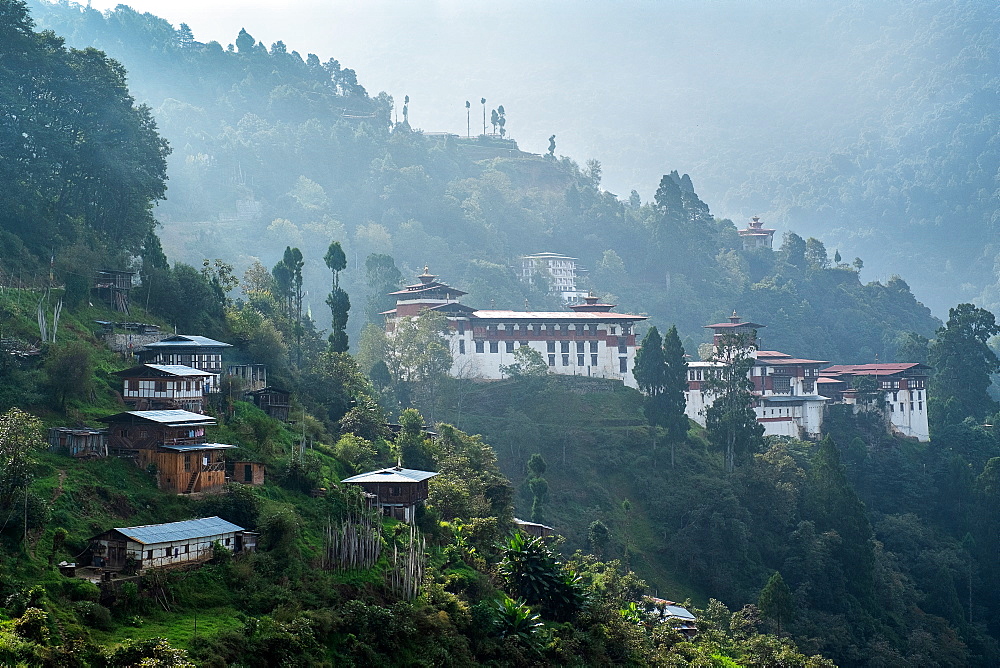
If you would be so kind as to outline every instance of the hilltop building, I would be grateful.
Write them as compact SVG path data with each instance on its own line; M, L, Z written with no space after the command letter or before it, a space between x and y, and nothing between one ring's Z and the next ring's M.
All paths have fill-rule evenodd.
M742 239L744 251L759 248L773 249L773 237L776 231L775 229L764 228L759 216L754 216L746 228L737 231Z
M926 404L926 381L929 367L918 363L843 365L828 366L828 361L796 358L778 351L758 350L756 332L765 325L744 321L734 312L727 322L707 325L713 332L713 351L717 352L722 338L728 334L743 334L754 362L750 370L757 419L768 435L815 439L821 437L826 406L830 404L846 404L854 406L854 412L869 409L883 410L889 431L923 441L929 440ZM715 361L689 362L688 388L685 394L687 416L702 426L706 425L706 411L715 398L707 383L722 363ZM858 378L871 378L871 392L866 393L858 389ZM873 397L877 393L885 400L880 404Z
M560 296L565 304L580 304L587 293L578 289L577 282L577 275L578 271L575 258L550 252L544 252L522 257L521 277L526 283L547 285L550 293Z
M414 317L427 308L446 314L449 322L448 341L453 358L452 375L458 377L501 380L504 376L499 367L514 363L514 352L524 345L538 352L547 363L551 373L613 379L632 387L638 386L632 374L636 348L635 323L646 320L646 316L614 313L612 304L602 304L592 295L585 297L583 303L570 306L568 310L551 312L502 310L476 310L457 301L465 292L441 282L425 268L419 282L391 294L397 297L396 308L386 312L386 332L391 337L400 318Z

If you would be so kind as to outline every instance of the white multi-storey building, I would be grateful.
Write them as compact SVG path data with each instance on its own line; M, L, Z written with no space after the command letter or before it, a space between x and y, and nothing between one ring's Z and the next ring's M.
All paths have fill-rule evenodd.
M545 252L521 257L522 267L521 275L522 279L531 284L540 281L547 284L550 292L559 295L566 304L576 304L582 302L587 293L578 289L577 282L577 271L576 258L550 252Z
M538 352L547 363L551 373L615 379L631 387L637 387L633 374L636 346L635 324L646 316L614 313L614 305L598 303L597 297L587 296L582 304L572 305L569 310L552 312L501 310L476 310L457 301L465 292L440 282L425 269L418 283L391 294L397 297L397 307L387 313L387 333L391 336L399 319L418 315L425 308L445 313L450 323L448 338L453 360L452 375L456 377L491 379L504 378L501 367L515 362L514 352L523 345Z

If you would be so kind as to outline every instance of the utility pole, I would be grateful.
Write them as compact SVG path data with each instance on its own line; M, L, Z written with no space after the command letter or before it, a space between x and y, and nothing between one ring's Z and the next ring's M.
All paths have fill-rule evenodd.
M481 98L481 103L483 106L483 135L487 134L486 133L486 101L487 101L485 97Z

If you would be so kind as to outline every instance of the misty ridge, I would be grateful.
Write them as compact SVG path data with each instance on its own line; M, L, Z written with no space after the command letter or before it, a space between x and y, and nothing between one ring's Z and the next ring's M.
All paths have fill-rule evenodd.
M38 2L35 17L75 42L95 44L127 65L134 94L149 104L170 146L168 198L157 207L169 256L196 264L205 255L230 257L241 271L258 257L269 266L288 244L323 247L326 238L343 236L349 262L346 286L363 293L363 259L371 252L391 252L411 275L427 264L472 292L470 299L521 306L527 296L507 270L519 255L545 249L573 254L593 271L594 287L645 313L669 315L687 335L698 335L705 311L685 313L703 289L686 283L730 283L708 299L722 315L737 294L758 295L766 269L737 268L737 281L723 281L718 257L737 245L706 237L700 277L688 276L682 258L672 267L670 254L642 259L649 239L625 246L649 216L630 206L626 188L653 195L666 166L691 173L700 199L717 211L733 211L736 228L758 213L773 227L816 237L848 260L862 255L867 279L901 273L921 300L942 314L958 294L968 299L990 294L990 190L979 183L995 176L989 142L958 134L948 126L989 107L976 106L993 77L988 64L992 13L976 4L954 6L929 3L833 8L822 14L791 6L764 16L747 9L679 7L664 24L675 39L652 40L637 11L624 10L608 31L636 46L613 53L597 51L579 64L596 87L559 91L557 70L516 67L516 51L496 70L516 79L523 71L558 98L557 144L576 142L572 109L603 105L607 126L586 130L599 166L595 175L565 159L541 168L529 160L486 163L461 148L450 152L443 139L404 130L436 128L417 100L408 105L414 127L389 125L401 117L402 101L364 89L364 76L337 62L299 55L292 43L254 44L255 61L216 43L204 45L161 20L122 8L104 18L97 12ZM518 28L543 54L560 50L572 34L603 44L592 14L552 11ZM844 345L841 350L892 358L892 340L902 331L933 332L934 320L915 315L879 345ZM507 102L509 137L553 135L521 111L523 100ZM309 293L322 294L320 253L305 253ZM471 101L471 126L478 133L482 115L508 100ZM802 301L830 321L835 307L805 293ZM615 263L606 250L621 258L628 289L607 278ZM958 37L974 27L982 48L971 49ZM249 231L260 246L237 242L233 230ZM735 40L710 39L712 34L738 26ZM433 54L412 51L414 63L428 63ZM830 355L834 344L814 342L813 350ZM500 15L497 30L513 29L513 19ZM565 31L546 31L558 17L566 19ZM500 51L483 48L487 70ZM255 216L252 225L224 221L238 216ZM439 27L464 47L456 27ZM609 226L633 227L631 232L608 235ZM634 165L635 173L623 179L620 165ZM962 163L964 178L942 160ZM574 202L569 187L586 194L583 202ZM974 126L989 133L988 119Z

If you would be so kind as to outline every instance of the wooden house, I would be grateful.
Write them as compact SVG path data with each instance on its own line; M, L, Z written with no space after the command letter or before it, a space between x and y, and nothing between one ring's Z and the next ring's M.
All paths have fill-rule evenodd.
M217 424L213 417L177 409L173 410L128 411L101 418L100 421L108 424L108 442L110 454L137 458L139 451L146 450L168 445L190 445L203 443L205 439L205 428Z
M71 456L82 459L102 457L108 457L108 431L103 429L57 427L49 430L49 440L50 449L57 451L65 448Z
M189 366L212 374L213 378L207 391L212 391L217 385L219 376L223 373L222 358L223 350L232 345L205 337L194 335L173 335L147 345L138 352L139 362L167 365L180 365Z
M554 528L543 524L522 520L515 517L513 520L518 529L528 536L543 538L554 535Z
M189 366L176 365L143 364L114 374L123 380L123 398L126 404L137 410L179 409L199 413L203 410L204 393L213 376L209 373Z
M250 552L256 550L256 534L216 516L191 520L162 524L110 529L89 539L92 566L110 570L120 570L125 567L127 558L131 557L140 570L176 567L204 562L213 557L213 546L217 542L235 553Z
M233 473L230 479L230 482L254 486L260 486L264 484L265 468L263 464L258 462L237 461L233 463Z
M198 444L167 445L156 448L140 450L137 463L143 469L155 464L158 487L162 490L179 494L208 493L220 491L226 482L226 467L224 452L237 446L215 443L202 443Z
M246 393L252 400L255 405L263 411L270 417L285 422L289 420L290 402L290 392L276 387L264 387L264 388Z
M414 520L416 507L429 497L428 480L439 474L432 472L402 468L397 466L354 476L344 479L343 483L358 485L369 495L374 495L374 501L384 514L412 524Z

